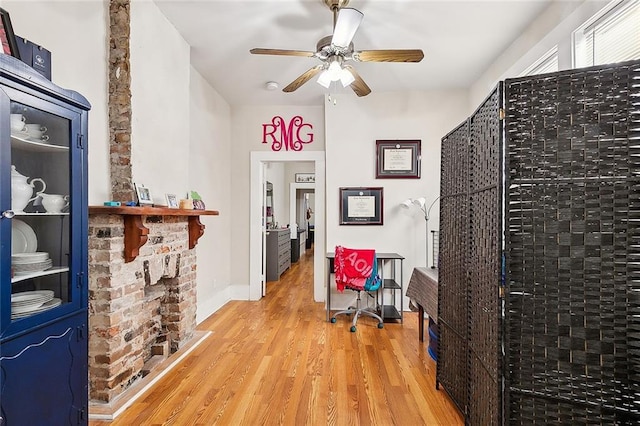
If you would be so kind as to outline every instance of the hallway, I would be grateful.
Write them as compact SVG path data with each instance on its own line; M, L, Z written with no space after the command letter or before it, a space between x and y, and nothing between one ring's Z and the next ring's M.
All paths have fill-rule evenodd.
M326 323L324 305L313 301L313 250L309 250L277 281L267 283L267 296L258 302L231 301L199 326L198 330L209 330L213 333L179 364L127 410L111 423L92 421L91 425L304 425L463 425L462 419L444 391L435 390L435 363L427 353L427 342L419 344L416 313L405 313L404 325L386 323L384 329L377 329L375 320L368 318L359 319L357 332L351 334L348 319L340 318L337 324Z

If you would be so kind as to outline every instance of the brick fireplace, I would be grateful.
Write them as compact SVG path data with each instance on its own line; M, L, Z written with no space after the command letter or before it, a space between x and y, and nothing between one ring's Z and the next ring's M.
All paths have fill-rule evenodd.
M138 215L133 218L116 214L94 214L90 208L89 227L89 349L90 400L100 402L111 403L144 375L154 355L169 356L179 350L193 337L196 324L196 257L193 238L193 217L174 215ZM132 255L130 233L140 240ZM199 237L205 228L200 225Z

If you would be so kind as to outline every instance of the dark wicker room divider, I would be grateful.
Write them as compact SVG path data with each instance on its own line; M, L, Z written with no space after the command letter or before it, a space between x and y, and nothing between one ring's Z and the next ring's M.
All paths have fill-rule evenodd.
M500 358L500 303L499 286L501 275L502 232L500 232L502 219L502 133L503 128L500 113L502 109L502 85L499 85L470 118L470 229L468 273L469 277L469 386L468 419L471 424L484 425L497 424L500 418L501 399L500 394L501 387Z
M640 189L640 61L506 80L504 94L497 88L472 116L442 139L439 283L439 343L437 385L442 384L471 425L528 424L640 424ZM504 282L506 294L503 309L499 295ZM506 120L500 120L502 98L505 102ZM505 235L504 255L501 237Z
M437 379L472 424L498 424L500 410L499 337L499 314L500 302L497 284L501 275L501 194L502 158L501 143L502 126L499 118L502 105L502 86L500 85L485 101L468 120L442 139L441 157L440 248L441 258L439 276L439 307L438 311L439 343Z
M640 424L640 241L640 62L610 66L566 71L505 81L508 187L506 197L508 231L507 235L506 362L506 391L508 424L525 424L543 422L557 424Z
M460 410L466 414L468 394L468 350L469 330L467 314L468 310L468 285L467 268L469 217L469 197L468 193L469 183L469 123L466 121L442 139L441 154L440 229L440 256L438 294L438 324L439 336L437 372L437 381L442 384ZM446 342L443 346L440 342Z

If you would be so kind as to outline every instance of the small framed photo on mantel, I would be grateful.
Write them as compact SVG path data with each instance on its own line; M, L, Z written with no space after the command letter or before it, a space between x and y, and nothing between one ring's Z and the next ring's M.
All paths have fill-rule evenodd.
M421 167L421 140L376 140L376 178L410 178L419 179Z
M165 193L165 198L167 205L168 208L176 209L179 208L179 204L178 199L176 194L171 194L167 193L166 195Z
M142 185L138 183L134 184L139 205L142 206L144 205L151 206L153 205L153 199L150 190Z

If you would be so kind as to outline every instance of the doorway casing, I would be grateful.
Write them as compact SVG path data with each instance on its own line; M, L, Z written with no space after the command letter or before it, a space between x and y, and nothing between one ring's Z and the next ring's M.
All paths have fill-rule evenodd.
M315 184L314 188L316 205L315 212L314 257L314 302L325 302L325 264L324 253L326 252L325 239L326 228L325 223L325 151L282 152L254 151L251 153L250 212L250 243L249 300L259 300L262 296L261 276L262 272L262 235L263 231L262 222L262 184L265 179L263 164L270 162L295 162L302 161L314 163L315 177Z
M297 213L297 190L310 190L315 192L315 183L290 183L289 201L289 212L290 222L291 224L295 219L296 223L298 218ZM300 228L302 224L297 223L298 228Z

